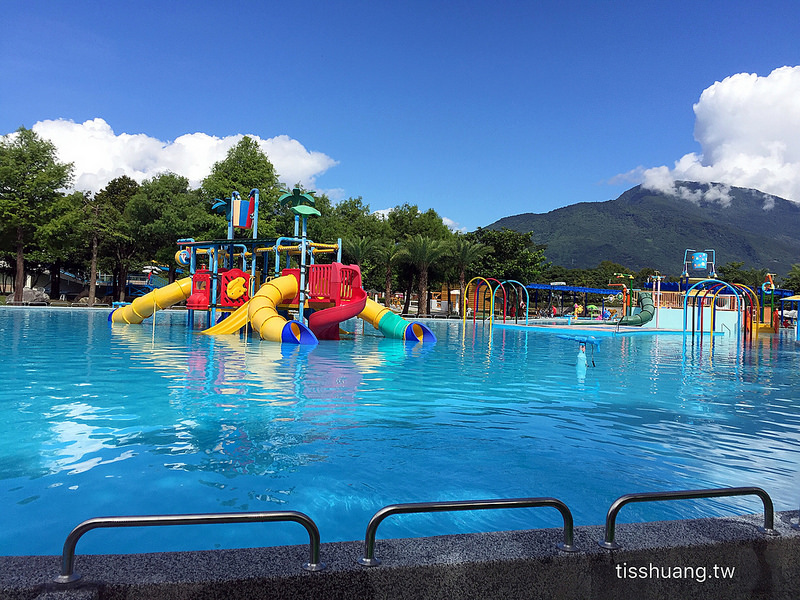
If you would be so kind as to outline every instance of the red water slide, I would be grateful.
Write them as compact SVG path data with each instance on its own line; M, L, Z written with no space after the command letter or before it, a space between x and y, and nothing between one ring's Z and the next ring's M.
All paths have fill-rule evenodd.
M339 324L344 321L360 314L365 308L367 297L365 290L359 287L352 288L352 300L344 304L316 311L309 316L308 321L309 328L316 336L320 340L339 340Z

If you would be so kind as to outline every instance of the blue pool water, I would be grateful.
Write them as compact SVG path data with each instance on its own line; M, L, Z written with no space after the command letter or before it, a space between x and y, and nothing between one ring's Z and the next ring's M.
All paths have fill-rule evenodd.
M109 326L104 311L0 308L2 385L0 392L0 555L58 554L69 530L85 518L110 515L277 510L302 510L317 522L324 542L362 539L370 516L387 503L554 495L571 507L577 525L602 524L609 504L622 493L757 484L771 493L777 510L796 509L800 498L800 348L790 338L763 339L744 351L730 339L683 353L681 335L604 337L586 374L576 367L577 343L552 334L468 325L441 321L430 324L439 340L434 346L410 346L383 338L369 326L354 341L324 342L313 348L287 347L238 336L208 337L186 328L184 312L158 313L155 326ZM295 523L92 531L79 542L79 553L142 552L307 543L305 531ZM397 516L382 523L379 538L559 526L561 516L550 508ZM621 522L760 512L759 500L742 498L629 505L620 513ZM361 333L361 322L347 324Z

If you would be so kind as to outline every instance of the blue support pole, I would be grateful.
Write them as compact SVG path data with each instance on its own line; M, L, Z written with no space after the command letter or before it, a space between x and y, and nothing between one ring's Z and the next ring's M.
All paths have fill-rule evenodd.
M303 322L304 312L306 277L306 259L307 237L307 217L302 217L302 235L300 247L300 269L298 317L298 321ZM296 214L296 220L298 217Z
M250 200L254 203L253 214L253 221L252 236L253 240L257 240L258 230L258 215L259 191L256 187L250 190ZM255 295L255 279L257 264L255 248L255 244L253 244L252 251L250 275L249 294L251 298Z
M209 298L209 302L210 308L208 318L208 328L214 325L216 321L216 306L217 290L218 286L217 282L218 278L218 258L220 247L215 244L213 248L209 248L209 265L211 272L211 286Z

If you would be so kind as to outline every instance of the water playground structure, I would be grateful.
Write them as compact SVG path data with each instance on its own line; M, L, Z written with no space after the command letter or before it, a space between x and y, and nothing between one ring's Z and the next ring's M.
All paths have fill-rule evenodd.
M659 272L649 278L650 291L632 290L625 295L627 311L618 324L677 330L694 335L725 333L752 340L760 334L777 334L782 321L776 303L782 297L791 295L791 291L777 289L772 274L767 274L764 283L756 290L742 284L724 282L717 278L714 250L699 251L687 249L684 255L683 269L679 283L665 284ZM634 296L638 307L633 308Z
M687 248L684 257L684 266L679 283L663 284L663 276L657 273L650 277L650 291L633 290L629 300L631 308L635 294L638 306L619 321L619 325L640 325L657 329L672 329L681 331L685 334L697 335L726 333L747 340L753 340L761 334L777 334L783 322L778 306L784 297L791 296L791 291L778 289L773 280L773 274L768 273L762 285L756 289L737 283L728 283L717 278L714 250L697 251Z
M157 311L186 301L188 325L193 328L197 314L204 315L206 319L205 335L233 334L251 326L263 340L289 344L314 345L320 340L340 340L340 323L356 316L371 324L385 336L410 342L431 343L437 341L434 335L424 324L408 321L369 298L363 288L360 269L357 265L346 265L341 262L341 239L334 243L317 243L307 238L307 219L319 215L313 196L297 189L283 194L279 200L281 206L287 207L294 213L294 235L262 240L258 236L258 214L259 190L252 189L248 199L242 199L235 190L229 198L215 202L214 209L225 213L228 221L227 239L210 241L178 240L177 263L189 270L190 276L152 291L113 311L108 318L111 323L139 324ZM335 262L317 265L316 256L336 254ZM251 229L252 238L234 238L236 228Z
M725 334L751 341L761 334L777 334L781 326L789 327L796 318L796 312L788 311L789 317L784 316L784 309L800 302L800 296L792 296L792 291L776 288L772 274L768 273L762 285L756 289L740 284L728 283L717 278L715 253L714 249L701 251L687 249L684 254L682 274L678 282L667 283L658 271L650 276L645 289L634 289L632 285L633 275L625 273L614 273L615 282L609 283L609 290L569 286L562 282L523 285L518 282L476 277L467 284L462 314L465 322L469 317L470 302L475 309L470 315L474 323L479 315L491 325L513 319L514 324L583 327L599 331L610 327L619 332L636 328L678 332L702 338L706 334ZM529 310L514 312L514 306L537 308L539 291L548 292L547 307L555 309L559 299L562 309L534 323L529 323ZM599 306L587 304L588 293L621 298L621 305L610 311L606 310L604 298ZM574 311L564 315L564 297L568 294L584 296L584 305L574 304ZM529 292L536 294L533 301Z

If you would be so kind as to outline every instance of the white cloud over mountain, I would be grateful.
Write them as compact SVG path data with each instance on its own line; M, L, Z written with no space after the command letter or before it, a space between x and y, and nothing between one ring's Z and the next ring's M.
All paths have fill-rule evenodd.
M703 91L698 102L693 107L696 118L694 134L702 149L701 153L690 153L677 160L673 167L640 168L626 175L640 180L645 187L675 194L674 181L685 180L752 188L800 203L800 85L800 66L777 68L765 77L754 74L740 73L715 83ZM704 199L726 203L725 186L715 186L709 192L715 196Z
M74 189L98 191L114 178L125 174L140 182L164 172L170 171L188 178L191 186L197 187L210 172L214 162L224 159L228 150L242 139L242 134L220 138L202 133L185 134L172 141L165 142L144 134L115 133L107 122L99 117L82 123L61 119L36 122L32 128L38 135L53 142L57 148L59 160L74 163ZM283 185L292 186L299 182L308 189L316 189L316 178L338 162L321 152L309 151L298 141L284 135L263 139L256 135L247 134L256 141L271 161Z

